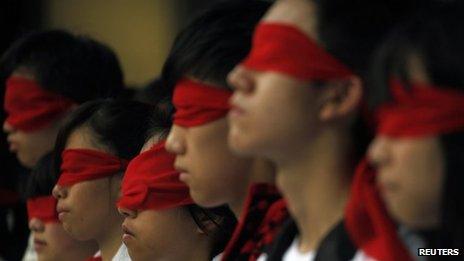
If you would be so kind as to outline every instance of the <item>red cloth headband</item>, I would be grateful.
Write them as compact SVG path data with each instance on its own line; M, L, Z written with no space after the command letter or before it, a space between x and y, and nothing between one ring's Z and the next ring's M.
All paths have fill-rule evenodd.
M393 102L380 106L376 116L379 123L377 133L394 137L417 137L449 133L455 131L464 130L464 93L460 91L424 84L413 84L410 90L406 90L403 85L399 80L391 80L390 87L394 100Z
M303 81L321 81L344 78L354 75L351 70L318 45L318 43L294 26L276 23L259 23L256 28L254 34L252 50L248 56L242 63L244 66L257 71L273 71L289 75Z
M124 176L122 184L122 196L118 202L118 207L135 210L144 210L149 209L160 210L173 208L185 205L192 204L193 200L190 198L188 186L179 180L179 173L175 171L173 166L175 158L174 155L169 154L165 149L165 143L164 141L157 144L149 150L142 153L131 161Z
M70 109L75 103L69 99L63 96L46 90L42 88L35 82L26 78L14 77L10 77L6 82L6 88L4 104L4 108L8 115L6 122L15 128L24 131L35 131L48 125L55 120L59 118L62 114Z
M27 208L29 220L36 218L46 223L51 222L59 222L58 218L58 214L56 210L57 200L52 196L44 196L40 197L31 198L27 200Z
M115 156L100 151L85 149L67 149L62 152L61 174L57 183L59 186L70 186L79 182L103 178L111 176L121 171L124 171L128 164L127 160L121 159Z
M386 210L375 183L375 171L369 167L366 158L359 164L354 177L350 195L345 214L345 225L348 233L357 247L361 249L370 257L376 260L387 261L394 261L401 260L403 261L412 260L408 251L402 243L398 236L396 227Z
M176 109L176 113L174 115L174 124L181 126L188 127L197 126L205 124L226 116L227 113L230 108L229 103L229 99L233 92L227 90L197 82L184 78L177 83L174 92L173 99L173 103Z

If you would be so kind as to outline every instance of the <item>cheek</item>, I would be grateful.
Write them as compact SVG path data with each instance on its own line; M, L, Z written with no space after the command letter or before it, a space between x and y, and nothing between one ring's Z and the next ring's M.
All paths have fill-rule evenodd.
M444 168L444 163L442 150L437 139L423 139L419 140L406 141L396 144L391 148L394 156L393 161L395 163L390 170L384 172L391 172L387 177L393 184L397 186L397 193L392 193L387 199L395 215L402 221L411 226L426 227L435 224L439 217L443 186Z
M149 210L141 212L134 221L133 224L137 229L138 233L138 246L134 246L131 252L137 255L148 257L153 260L154 258L159 259L166 258L170 255L169 250L171 249L175 251L176 248L172 248L173 245L178 245L180 239L186 236L187 229L183 229L183 225L179 221L180 216L177 209L173 209L169 210L159 211Z
M63 251L76 244L76 240L75 242L65 231L60 223L51 223L46 225L47 237L47 239L49 243L50 248L53 249L53 252L58 253Z
M110 204L109 195L109 186L106 179L100 179L102 180L87 181L73 185L69 190L68 195L68 204L72 208L69 214L70 217L67 225L74 227L80 232L89 231L93 231L99 227L103 226L105 218L108 216Z

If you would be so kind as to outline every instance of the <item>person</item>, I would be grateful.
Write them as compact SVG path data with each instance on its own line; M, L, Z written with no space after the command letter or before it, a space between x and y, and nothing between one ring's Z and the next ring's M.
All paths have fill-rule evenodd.
M101 98L116 97L123 88L123 78L120 65L114 52L104 45L86 37L76 36L64 31L56 30L51 30L27 35L15 41L2 57L0 64L0 80L6 85L4 108L8 116L3 124L3 129L8 135L7 139L10 145L10 151L15 153L21 164L29 168L33 167L41 157L52 150L58 130L65 116L77 105L87 101Z
M123 77L119 62L113 51L106 46L87 37L77 36L61 30L49 30L25 35L14 42L3 55L0 61L0 80L2 92L5 86L4 101L4 108L7 116L3 124L3 130L6 134L10 152L15 154L20 164L28 169L32 168L41 157L52 150L58 130L66 115L79 104L94 99L117 96L123 88ZM14 170L20 173L6 173L16 181L19 191L24 185L28 170ZM17 223L14 230L17 234L12 237L18 237L21 223ZM21 209L24 203L20 202L16 209Z
M256 259L277 232L280 222L272 220L273 225L268 227L268 223L275 212L285 213L285 205L281 203L268 214L272 204L280 199L280 193L273 187L274 177L274 170L271 163L263 159L234 156L227 145L228 126L226 116L229 109L228 100L232 93L231 89L226 82L227 73L241 60L245 57L251 46L251 37L255 25L270 5L263 1L223 1L211 6L192 21L176 38L162 72L162 81L167 89L171 89L173 105L175 109L174 122L166 142L166 150L176 155L175 167L180 173L180 179L189 186L191 195L196 204L206 207L215 207L227 204L240 221L231 241L226 248L222 259L227 260L251 258Z
M54 177L51 169L52 163L52 155L47 153L38 163L30 175L26 186L25 195L27 199L27 205L29 220L29 224L34 244L34 248L37 255L37 260L41 261L52 260L73 260L80 261L92 256L96 252L97 246L95 241L78 241L72 238L66 233L58 219L58 215L56 211L56 199L51 195L54 184Z
M347 238L343 220L344 210L354 166L363 153L368 140L367 129L359 112L363 95L363 79L372 50L391 26L402 17L399 11L393 16L387 1L350 1L277 0L255 29L252 49L248 57L229 74L229 83L236 89L231 99L229 145L235 152L245 156L266 157L276 164L277 172L276 183L286 201L291 216L269 250L257 260L348 260L354 256L355 250L343 244L331 244L334 237Z
M129 161L137 156L144 143L148 134L150 121L154 110L152 106L132 101L100 100L85 103L72 112L63 124L58 134L54 151L55 173L58 181L53 190L53 196L58 200L57 207L59 218L65 230L74 238L80 240L96 240L100 251L95 257L104 260L130 260L126 248L122 243L122 233L121 225L124 219L119 214L115 203L119 197L122 176Z
M351 196L346 215L348 230L359 249L358 256L380 260L421 260L419 248L446 249L462 251L464 244L463 202L462 187L464 183L462 159L464 120L463 116L464 86L463 69L459 64L464 55L464 38L455 25L463 22L462 11L463 5L457 1L440 2L434 9L421 11L391 33L387 40L378 51L371 73L372 87L369 100L377 121L376 135L369 148L366 159L360 166L356 174ZM441 260L445 256L435 253L430 260ZM450 251L449 255L463 254Z
M122 182L121 197L118 202L119 212L126 217L122 225L124 233L123 239L132 260L217 260L232 232L235 225L235 216L226 206L212 209L204 209L194 204L190 196L188 187L179 180L179 173L174 170L174 155L168 153L165 148L165 137L170 125L164 113L153 114L154 132L140 154L131 161L127 169Z

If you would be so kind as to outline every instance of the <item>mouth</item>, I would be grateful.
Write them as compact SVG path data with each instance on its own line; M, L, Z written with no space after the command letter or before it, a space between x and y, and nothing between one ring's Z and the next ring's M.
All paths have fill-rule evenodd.
M63 220L69 212L69 210L64 208L60 206L57 206L57 211L59 220L62 221L63 221Z
M124 243L125 244L127 245L132 240L135 238L135 234L129 229L125 223L122 224L122 228L123 234L122 239Z
M18 151L18 143L10 140L11 139L8 139L9 147L9 151L13 153Z
M41 252L46 245L47 245L46 241L38 239L34 239L33 243L34 247L34 248L37 252Z
M236 104L232 103L228 115L231 119L237 118L244 115L247 112L243 108Z
M177 165L174 166L174 167L177 172L179 172L179 180L183 182L185 182L185 181L188 177L190 175L188 171L184 168Z

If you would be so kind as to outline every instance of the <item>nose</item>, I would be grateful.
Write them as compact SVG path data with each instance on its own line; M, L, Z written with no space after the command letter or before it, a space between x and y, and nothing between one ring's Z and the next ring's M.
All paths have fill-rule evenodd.
M137 215L137 211L128 209L127 208L119 207L118 206L118 210L120 214L126 218L135 218Z
M45 228L44 224L40 219L36 218L33 218L29 220L29 227L32 232L43 232L44 228Z
M13 125L12 127L8 122L7 124L6 120L3 124L3 131L6 133L10 133L14 131Z
M384 136L376 136L369 146L367 154L369 162L373 165L376 166L380 166L386 164L390 159L389 150L390 144L391 142L389 138Z
M227 80L230 85L235 89L235 91L247 93L253 91L254 87L255 77L254 79L255 74L254 72L241 65L237 65L228 75Z
M177 125L173 125L170 131L166 141L166 150L171 153L178 155L184 154L186 152L186 148L185 137L186 128Z
M52 191L52 195L57 199L61 199L66 198L67 194L67 188L59 185L55 185Z

